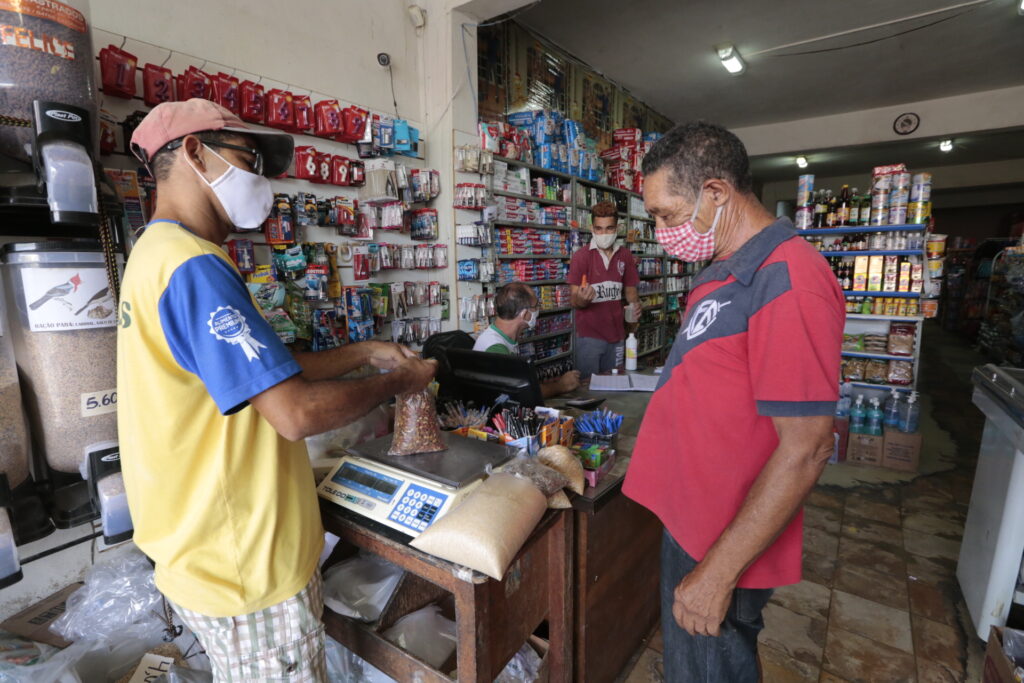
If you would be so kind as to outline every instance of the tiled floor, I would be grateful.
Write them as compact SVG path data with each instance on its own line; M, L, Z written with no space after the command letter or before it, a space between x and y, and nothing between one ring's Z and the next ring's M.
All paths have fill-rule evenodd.
M984 643L974 634L954 573L969 498L982 422L981 414L970 405L970 369L984 362L957 339L930 325L927 329L921 388L932 396L934 416L958 445L956 469L916 479L908 484L851 488L816 488L807 501L805 520L804 582L778 589L764 612L766 627L760 637L760 654L765 682L916 681L920 683L980 680ZM631 668L619 678L627 683L661 681L661 635L656 633Z

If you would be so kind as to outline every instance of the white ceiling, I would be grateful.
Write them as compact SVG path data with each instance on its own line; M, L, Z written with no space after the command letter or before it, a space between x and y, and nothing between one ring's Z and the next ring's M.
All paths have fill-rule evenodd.
M1018 0L996 0L759 55L754 53L792 43L963 4L966 0L777 0L773 2L724 2L720 0L545 0L516 16L518 20L586 62L671 119L678 121L702 118L734 128L879 107L1024 84L1024 18L1015 11ZM733 42L748 64L746 74L729 76L712 50L715 44ZM853 45L910 30L919 30L864 45ZM793 53L844 47L848 49L801 55Z
M852 174L864 174L866 178L874 166L895 163L905 163L909 169L926 170L943 166L1018 159L1024 159L1024 129L953 136L954 149L947 153L939 150L939 139L922 139L904 140L852 147L821 150L807 150L800 153L808 158L808 169L800 170L795 163L796 154L751 157L751 169L755 180L762 183L784 180L791 181L800 174L809 173L821 178L842 176Z

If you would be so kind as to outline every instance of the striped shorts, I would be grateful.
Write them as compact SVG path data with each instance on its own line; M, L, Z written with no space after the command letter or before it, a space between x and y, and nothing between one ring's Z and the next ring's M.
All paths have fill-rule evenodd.
M325 683L327 679L324 629L321 619L323 612L321 573L317 570L307 586L292 598L262 610L237 617L210 617L173 605L179 616L198 638L210 659L215 683L234 683L256 681L276 681Z

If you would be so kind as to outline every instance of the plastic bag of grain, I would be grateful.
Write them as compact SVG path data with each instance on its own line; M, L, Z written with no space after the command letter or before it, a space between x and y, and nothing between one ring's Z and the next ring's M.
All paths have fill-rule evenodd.
M438 605L429 605L399 619L391 628L384 632L384 637L436 669L441 668L456 649L457 636L455 622L443 616Z
M441 434L433 395L426 389L422 391L397 395L397 402L394 435L388 455L409 455L447 450Z
M376 555L362 552L360 554L334 565L324 572L323 581L324 602L327 607L339 614L372 623L377 620L393 594L404 572L402 568Z
M501 471L528 479L547 497L551 497L570 484L568 479L558 471L544 465L533 458L517 457L502 466Z
M584 471L583 465L570 449L564 446L559 445L542 448L537 455L537 460L542 464L559 472L568 479L568 488L578 495L582 495L585 486Z
M542 517L547 507L547 499L533 483L526 479L509 474L500 473L491 476L463 500L461 504L432 525L409 544L413 547L451 562L471 568L500 581L508 567Z

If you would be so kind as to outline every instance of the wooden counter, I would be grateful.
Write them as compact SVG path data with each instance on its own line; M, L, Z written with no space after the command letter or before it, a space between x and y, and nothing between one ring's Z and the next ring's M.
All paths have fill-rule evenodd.
M587 488L583 496L573 496L575 561L574 623L575 627L574 680L580 683L603 683L613 681L640 647L659 619L660 548L663 526L652 513L622 494L621 488L642 418L652 394L644 392L593 392L578 390L573 396L606 398L603 407L625 416L618 440L616 462L611 472L594 488ZM549 402L557 407L560 402L556 399Z
M342 538L331 558L332 563L353 554L357 548L367 550L403 568L406 573L377 624L363 624L325 609L323 621L330 636L397 681L439 682L452 680L446 675L457 666L458 681L491 683L542 622L547 622L548 644L546 663L549 682L564 682L572 680L572 517L568 511L548 511L513 562L501 582L414 549L383 527L325 501L320 501L324 529ZM456 622L458 640L455 659L438 671L384 638L382 633L404 615L437 602Z

